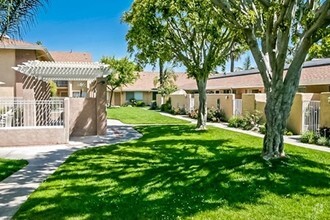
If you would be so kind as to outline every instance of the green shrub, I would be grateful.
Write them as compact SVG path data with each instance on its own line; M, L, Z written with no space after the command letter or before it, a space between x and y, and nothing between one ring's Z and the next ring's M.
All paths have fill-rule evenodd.
M165 104L162 104L160 108L161 111L164 112L171 113L172 111L171 99L168 99Z
M325 137L319 137L317 140L317 144L320 145L324 146L328 145L329 140Z
M304 143L315 144L317 140L317 136L314 132L310 131L308 131L306 132L301 135L301 139L300 139L302 143Z
M293 134L293 132L289 130L287 128L285 129L283 134L287 136L292 136Z
M233 116L235 117L230 118L228 122L229 123L228 126L231 127L237 128L242 127L243 122L243 118L241 117Z
M330 128L328 127L321 127L320 130L320 136L328 138L330 138Z
M158 109L157 102L156 101L152 101L151 105L150 106L149 110L157 110Z
M262 134L266 134L266 128L265 124L261 125L259 127L259 132Z
M141 101L136 101L136 106L139 107L144 107L145 106L145 102Z
M198 110L197 109L192 111L188 114L189 117L193 119L197 119L198 117Z
M132 106L136 106L137 102L134 98L132 99L130 99L130 103Z
M186 108L172 108L172 114L177 115L187 115L187 113L185 109Z

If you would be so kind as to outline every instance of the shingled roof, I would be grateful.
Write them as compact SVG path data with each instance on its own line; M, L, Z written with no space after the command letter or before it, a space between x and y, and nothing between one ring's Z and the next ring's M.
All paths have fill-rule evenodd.
M40 60L47 60L51 61L53 60L46 48L41 45L30 43L21 40L11 39L6 37L2 37L4 38L0 39L0 49L22 50L35 50L37 53L37 58L38 56Z
M84 52L71 52L73 51L67 52L51 51L50 53L54 60L54 61L61 62L92 62L92 57L90 53Z
M159 76L159 73L155 72L140 72L139 75L140 75L136 82L130 85L128 85L117 90L126 91L155 91L156 89L154 85L154 82L155 78ZM188 78L186 74L182 73L176 73L177 77L176 84L179 88L183 85L188 83L192 83L195 81L192 79Z
M255 70L250 70L218 75L214 75L210 77L207 83L207 89L210 90L231 89L248 88L264 88L263 83L260 75L258 69L253 69ZM330 59L321 59L317 60L309 61L304 63L300 80L300 86L319 85L330 85ZM122 88L122 91L150 91L155 90L153 82L155 78L159 75L159 73L151 72L142 72L139 79L133 84ZM197 90L197 86L195 80L187 78L187 74L181 73L177 73L178 77L176 83L179 89L183 89L188 91L192 91Z

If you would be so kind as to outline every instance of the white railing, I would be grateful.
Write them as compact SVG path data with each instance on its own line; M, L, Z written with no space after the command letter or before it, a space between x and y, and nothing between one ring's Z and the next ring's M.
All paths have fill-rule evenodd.
M320 101L304 101L303 104L303 114L304 118L303 119L303 123L304 127L303 128L303 132L308 131L312 131L315 133L319 132L320 120Z
M24 100L20 98L0 98L0 128L21 127L27 127L50 126L64 126L64 100L60 99L48 100Z

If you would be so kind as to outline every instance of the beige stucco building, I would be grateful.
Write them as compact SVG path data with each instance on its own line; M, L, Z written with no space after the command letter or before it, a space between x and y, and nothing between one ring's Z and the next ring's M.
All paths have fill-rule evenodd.
M263 83L260 75L258 69L249 70L224 74L214 74L209 77L207 84L207 94L234 94L236 99L242 99L242 94L251 93L264 93L264 88ZM322 59L305 62L303 66L299 86L299 92L306 93L313 93L330 92L330 58L326 59ZM122 105L128 102L132 98L143 101L147 104L151 104L151 101L156 100L157 88L155 88L154 81L156 77L160 74L156 72L141 72L138 80L134 83L115 90L114 96L112 102L113 105ZM197 93L197 86L195 80L187 77L187 73L177 73L177 79L176 84L178 89L182 89L191 94ZM110 97L110 92L108 91L108 97Z

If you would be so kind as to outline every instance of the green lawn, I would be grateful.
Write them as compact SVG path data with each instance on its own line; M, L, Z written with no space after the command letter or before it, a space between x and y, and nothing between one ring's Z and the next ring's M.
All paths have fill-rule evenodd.
M0 181L4 180L6 178L12 174L19 170L28 164L28 162L24 160L13 160L1 159L0 157Z
M288 159L267 163L260 158L262 140L255 137L210 127L207 132L195 131L193 126L184 125L138 126L137 129L145 135L140 139L126 143L78 151L71 156L37 191L32 194L16 215L15 219L189 219L243 219L329 219L330 213L330 154L291 146L287 146Z
M155 111L149 110L143 108L131 107L121 107L119 108L112 108L108 109L107 114L108 112L108 118L120 120L121 122L129 124L188 124L189 122L182 120L174 118L161 115L160 113Z

